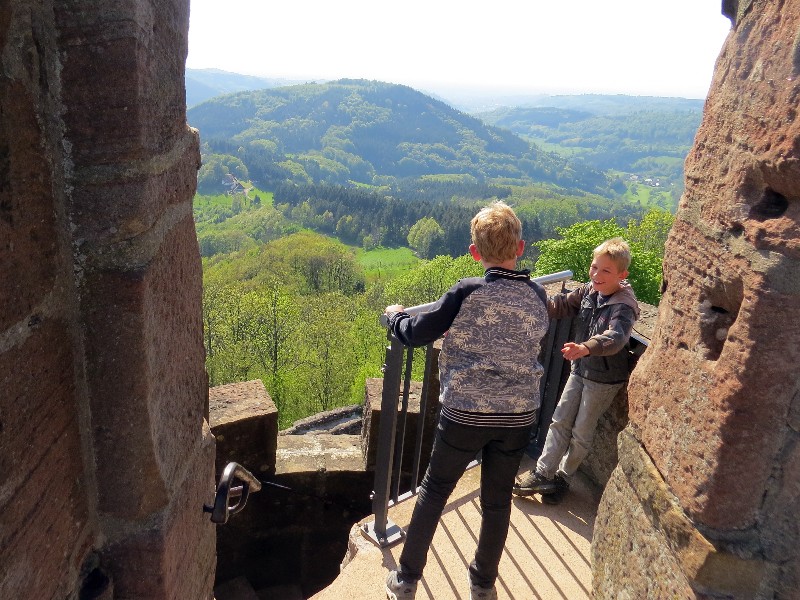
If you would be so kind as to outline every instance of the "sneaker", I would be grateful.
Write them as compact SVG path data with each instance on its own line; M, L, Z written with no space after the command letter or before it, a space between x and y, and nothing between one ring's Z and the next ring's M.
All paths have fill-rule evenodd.
M554 492L542 495L542 502L549 504L557 504L561 502L569 490L569 484L563 476L556 474L553 480L556 488Z
M470 581L470 600L497 600L497 594L495 586L488 588L484 588Z
M417 582L409 583L401 581L398 573L395 569L389 572L386 582L386 592L388 600L412 600L415 596L417 586Z
M543 494L549 494L553 493L557 490L555 480L547 478L533 470L516 480L512 489L512 493L518 496L529 496L536 493Z

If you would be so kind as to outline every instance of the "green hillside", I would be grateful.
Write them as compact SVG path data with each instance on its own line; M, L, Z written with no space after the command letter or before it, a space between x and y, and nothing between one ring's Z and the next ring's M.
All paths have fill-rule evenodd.
M406 178L434 177L479 183L527 184L545 182L569 190L611 195L608 178L601 171L530 144L511 131L492 126L406 86L361 80L342 80L330 83L299 85L246 92L214 98L188 110L189 123L200 130L205 164L198 179L202 192L211 194L229 172L271 189L282 183L391 186Z
M550 97L541 101L547 105L503 108L478 115L487 123L506 129L543 148L567 156L579 158L592 167L602 171L614 173L627 189L623 196L627 199L674 210L683 188L683 162L692 144L702 116L702 101L676 98L642 98L623 96L587 96Z

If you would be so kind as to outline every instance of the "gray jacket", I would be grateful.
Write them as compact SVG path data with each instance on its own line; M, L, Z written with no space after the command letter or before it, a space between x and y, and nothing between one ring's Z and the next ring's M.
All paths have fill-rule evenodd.
M632 287L624 280L620 290L608 297L602 298L599 293L593 290L590 282L573 291L548 297L548 313L551 318L558 319L568 317L575 317L577 321L574 342L583 344L589 349L590 355L572 362L572 372L587 379L602 383L619 383L627 381L630 373L629 369L628 342L634 322L638 319L640 312Z

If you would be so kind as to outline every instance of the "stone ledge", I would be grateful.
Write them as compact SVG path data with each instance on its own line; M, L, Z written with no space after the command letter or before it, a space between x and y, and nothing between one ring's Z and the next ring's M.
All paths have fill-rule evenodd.
M210 425L217 442L216 471L218 478L229 461L237 462L257 476L275 474L278 425L278 411L260 379L251 381L217 386L209 390Z
M686 514L640 443L629 428L625 428L619 435L619 466L654 529L660 532L693 589L700 591L729 594L738 599L754 598L757 594L766 569L764 561L739 557L727 551L718 550L695 526Z

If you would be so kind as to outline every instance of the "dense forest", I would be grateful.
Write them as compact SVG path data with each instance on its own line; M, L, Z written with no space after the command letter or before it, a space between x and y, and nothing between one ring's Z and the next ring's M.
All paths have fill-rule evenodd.
M623 236L631 243L634 258L629 277L641 301L658 303L663 245L670 227L676 190L637 193L634 172L621 167L642 167L641 159L623 153L610 167L603 165L600 138L611 136L605 147L621 149L634 140L648 145L656 163L672 152L677 154L690 122L684 114L655 126L647 117L625 120L606 106L604 116L569 106L496 112L497 128L406 87L363 81L341 81L243 92L207 101L190 110L190 123L200 129L203 158L194 212L204 271L204 314L207 367L211 385L260 378L279 407L281 428L311 413L361 401L366 377L379 377L386 340L377 318L388 303L411 305L433 301L461 277L481 274L481 266L468 256L469 222L479 208L498 198L513 206L522 221L527 247L519 266L541 274L570 268L582 280L594 246L607 237ZM557 129L571 127L583 137L584 156L563 157L550 148L566 148L572 138L556 136ZM618 138L611 135L617 122ZM590 107L604 104L597 98Z
M683 188L683 162L691 146L702 115L702 104L700 100L590 96L547 97L548 106L512 107L499 109L478 115L486 122L509 130L534 143L567 156L578 157L595 169L623 174L626 185L634 194L639 186L646 186L658 192L660 206L669 209L675 208Z
M189 123L200 130L204 144L204 165L198 180L201 193L218 191L226 169L269 188L281 182L352 185L393 185L400 179L447 175L474 180L478 183L497 182L520 184L547 182L569 189L592 193L610 193L611 183L603 172L533 145L508 130L496 128L406 86L359 80L343 80L332 83L300 85L238 93L210 100L188 110Z

